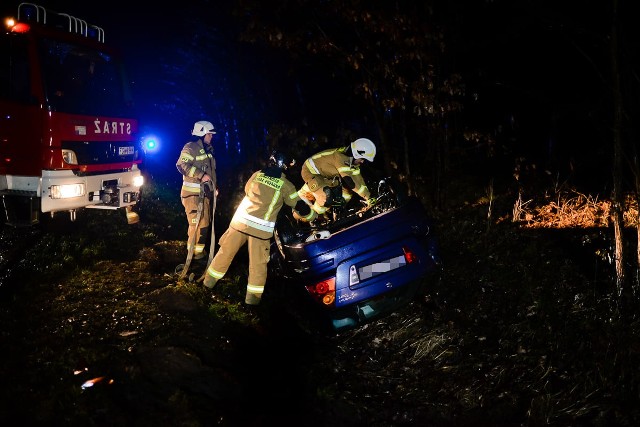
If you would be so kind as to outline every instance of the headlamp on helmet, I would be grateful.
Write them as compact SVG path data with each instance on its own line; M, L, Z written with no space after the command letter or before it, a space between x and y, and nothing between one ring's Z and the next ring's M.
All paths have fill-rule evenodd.
M289 158L286 154L277 151L273 151L269 158L269 167L277 167L283 170L285 170L289 167L295 166L295 160Z

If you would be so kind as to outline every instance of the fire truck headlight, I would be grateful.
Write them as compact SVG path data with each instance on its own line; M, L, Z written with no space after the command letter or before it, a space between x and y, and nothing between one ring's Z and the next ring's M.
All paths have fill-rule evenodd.
M52 199L62 199L76 197L80 197L85 195L85 184L81 183L76 184L52 185L50 188L50 194Z
M144 183L144 177L142 175L134 177L133 181L133 185L136 187L141 187Z
M66 149L62 149L62 157L65 163L72 165L77 165L78 163L77 157L74 151Z

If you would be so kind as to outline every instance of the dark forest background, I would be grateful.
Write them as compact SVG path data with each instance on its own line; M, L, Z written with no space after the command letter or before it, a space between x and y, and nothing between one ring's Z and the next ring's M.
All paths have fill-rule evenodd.
M591 191L611 191L615 78L620 80L623 131L626 159L633 159L637 131L634 118L638 113L638 33L626 0L587 5L577 2L479 0L429 1L309 1L193 0L151 7L119 1L102 4L59 0L42 0L38 4L83 18L106 29L106 41L124 51L135 92L143 136L155 133L163 148L148 160L169 163L188 135L194 120L211 119L219 131L217 152L222 162L237 170L269 146L285 144L306 155L322 146L346 143L354 136L370 136L382 148L378 167L402 176L410 186L433 195L436 201L446 195L447 175L461 164L477 173L480 179L510 178L517 167L534 170L559 183L569 182ZM15 14L18 2L5 2L3 14Z

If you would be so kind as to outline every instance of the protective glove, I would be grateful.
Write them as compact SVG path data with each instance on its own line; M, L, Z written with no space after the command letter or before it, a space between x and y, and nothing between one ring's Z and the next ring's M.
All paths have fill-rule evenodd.
M376 204L377 200L375 197L370 197L370 198L366 200L366 208L370 208L374 206Z
M200 184L203 186L204 194L205 197L210 198L212 197L213 189L212 190L213 185L211 181L207 181Z

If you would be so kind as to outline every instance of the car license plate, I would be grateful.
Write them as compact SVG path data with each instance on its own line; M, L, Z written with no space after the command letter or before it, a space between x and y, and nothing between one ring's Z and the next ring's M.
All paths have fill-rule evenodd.
M132 146L125 146L123 147L119 147L119 155L127 155L134 154L134 147Z
M366 280L379 274L381 274L406 266L406 261L404 255L402 255L380 262L372 264L358 268L358 274L360 280Z

